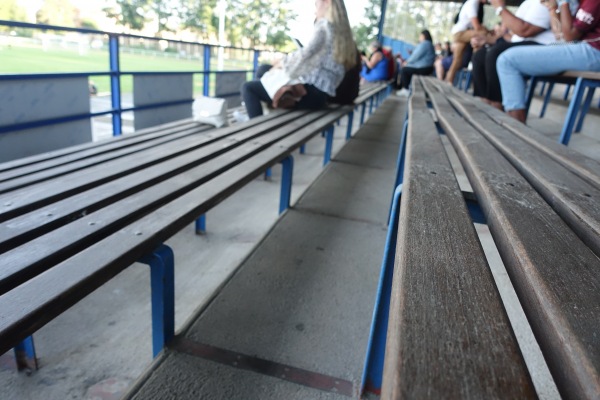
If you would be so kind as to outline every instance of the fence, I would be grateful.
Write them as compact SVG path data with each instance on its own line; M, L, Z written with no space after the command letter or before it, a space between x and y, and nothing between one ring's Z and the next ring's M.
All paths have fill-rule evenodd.
M181 76L192 75L194 80L200 77L201 94L205 96L214 95L216 77L232 74L253 74L256 70L261 52L255 49L221 46L127 34L105 32L96 30L60 27L0 20L0 28L7 27L13 31L0 36L0 51L13 53L2 56L4 67L0 66L0 82L13 81L55 79L67 80L77 78L97 79L97 83L90 83L90 90L106 88L110 95L110 108L102 110L93 110L55 117L44 118L25 122L14 120L6 124L6 118L0 118L0 134L25 130L108 115L112 116L112 132L115 137L122 134L122 114L126 112L169 107L191 103L193 99L151 102L136 106L123 106L123 84L128 92L132 78L148 75ZM75 51L82 59L59 66L64 70L55 72L6 73L11 61L20 62L14 55L17 47L25 51L39 51L51 55L60 51ZM76 70L89 65L81 60L92 60L96 66L103 57L106 62L106 69L99 71ZM170 61L181 60L188 61L171 70L171 64L159 61L163 59ZM34 68L45 70L44 57L40 56ZM239 90L228 93L219 93L220 97L239 95Z

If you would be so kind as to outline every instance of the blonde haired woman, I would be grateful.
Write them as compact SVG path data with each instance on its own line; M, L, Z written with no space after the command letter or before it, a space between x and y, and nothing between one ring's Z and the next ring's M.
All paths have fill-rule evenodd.
M326 105L328 97L335 96L336 89L342 80L346 72L357 64L357 52L343 0L315 0L315 20L313 37L307 46L290 54L273 68L284 68L292 80L296 79L302 82L299 101L295 104L295 108L306 109L319 109ZM245 83L242 89L242 95L249 117L253 118L263 114L261 101L271 103L270 98L260 81L251 81Z

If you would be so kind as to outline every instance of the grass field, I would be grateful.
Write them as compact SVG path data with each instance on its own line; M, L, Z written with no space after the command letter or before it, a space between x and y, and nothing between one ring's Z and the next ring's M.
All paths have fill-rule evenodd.
M109 72L109 56L107 50L90 50L81 56L76 50L60 49L53 49L45 51L40 47L0 46L0 74L15 73L58 73L81 72ZM133 54L122 52L120 56L120 64L122 72L156 72L199 71L203 70L203 60L178 59L173 53ZM99 92L106 92L110 90L109 77L95 76L90 78L98 88ZM224 70L241 69L251 69L251 62L225 60ZM126 75L121 78L121 88L124 93L132 92L132 77ZM194 79L194 93L202 93L203 78L202 74L195 74ZM210 68L216 70L216 61Z

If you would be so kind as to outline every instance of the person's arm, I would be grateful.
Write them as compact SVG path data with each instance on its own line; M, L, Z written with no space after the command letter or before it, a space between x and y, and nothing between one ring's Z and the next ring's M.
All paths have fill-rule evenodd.
M383 58L383 54L381 51L377 51L377 52L373 54L370 58L370 59L365 62L366 66L370 69L373 69Z
M561 2L560 6L558 5L556 0L550 0L544 3L548 7L552 20L556 19L560 21L561 32L565 41L571 41L578 40L583 36L583 32L576 28L570 11L568 2Z
M303 71L309 71L318 65L320 53L326 48L326 44L328 32L325 23L317 22L315 25L315 31L312 40L304 47L288 55L283 61L283 67L292 79L297 78L302 75Z
M474 17L470 19L470 20L474 30L479 31L484 30L484 29L479 20L477 17Z
M414 63L424 57L426 50L425 42L420 42L415 48L413 52L410 56L406 61L406 64Z
M503 7L499 15L506 28L509 29L512 33L524 38L531 37L536 35L546 30L546 29L529 23L521 19L516 16L506 8L505 0L491 0L492 6L496 9Z

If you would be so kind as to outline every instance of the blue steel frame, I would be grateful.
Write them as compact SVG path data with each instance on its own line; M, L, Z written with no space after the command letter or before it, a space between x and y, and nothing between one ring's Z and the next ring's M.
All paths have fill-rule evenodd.
M579 77L576 81L574 90L565 119L559 140L560 144L568 145L573 132L577 133L581 131L584 119L590 108L596 88L600 87L600 81ZM526 106L528 112L535 90L536 84L540 81L549 84L540 114L540 118L544 116L555 82L561 82L561 78L547 77L531 77L527 93L527 99ZM571 85L568 83L565 93L565 100L568 95ZM587 88L587 94L584 101L584 94Z
M127 108L122 108L120 77L124 75L135 75L150 74L154 75L193 74L203 74L203 96L210 96L210 75L246 72L255 73L261 51L254 49L226 46L215 46L203 43L190 42L127 34L120 34L88 29L71 28L55 26L0 20L0 26L41 30L47 30L101 35L108 36L109 60L109 72L63 73L35 74L20 74L0 75L0 80L59 78L102 76L110 76L111 92L111 109L107 111L75 115L59 118L47 119L26 123L12 125L0 126L0 133L12 132L27 129L84 119L88 119L108 114L112 114L113 136L118 136L122 134L122 124L121 113L128 111L164 107L192 102L194 100L188 100L176 102L163 102L150 105ZM203 46L203 71L149 72L122 71L120 65L120 53L119 42L120 38L134 38L155 41L165 40L172 43L199 45ZM212 48L220 48L253 51L253 70L238 70L214 71L210 69Z

